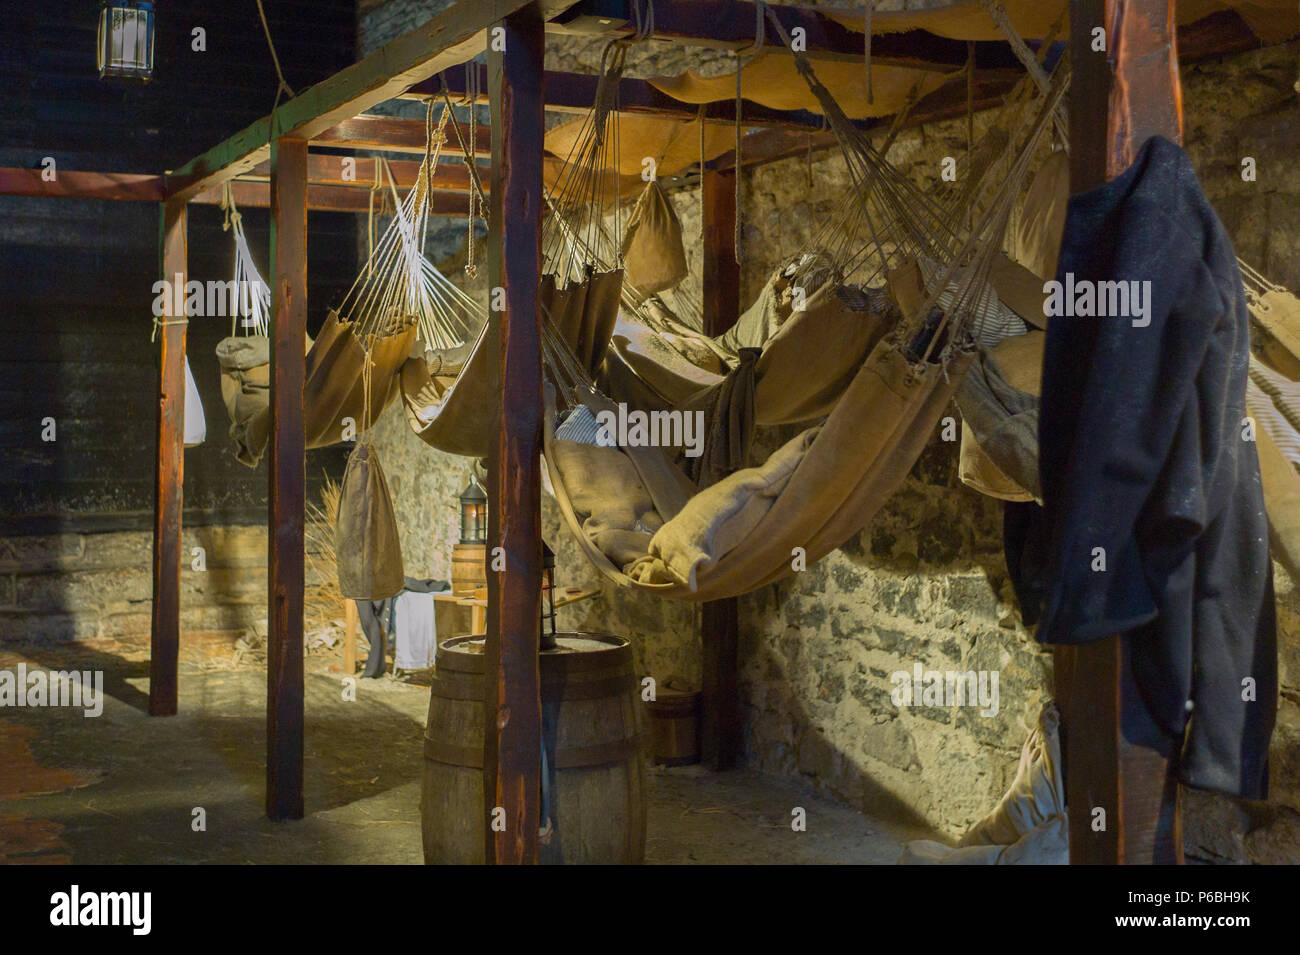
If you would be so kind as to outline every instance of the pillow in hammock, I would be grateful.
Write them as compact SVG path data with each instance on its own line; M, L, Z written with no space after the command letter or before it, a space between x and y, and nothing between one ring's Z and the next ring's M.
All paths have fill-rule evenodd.
M644 557L649 551L652 534L644 531L611 529L606 529L594 535L593 542L618 568L625 568Z
M554 440L550 450L577 517L583 522L583 530L593 541L602 531L611 530L635 531L639 521L643 530L658 526L659 518L632 462L620 450L565 440Z
M664 524L651 540L649 557L643 558L629 574L644 583L677 581L696 589L698 572L717 563L732 550L746 542L786 486L821 428L813 427L802 432L771 454L762 465L737 471L716 484L694 495L676 517ZM659 563L669 576L669 581L662 579Z
M555 431L555 439L603 447L616 447L616 444L606 440L613 437L605 435L595 414L585 405L578 405L567 412Z

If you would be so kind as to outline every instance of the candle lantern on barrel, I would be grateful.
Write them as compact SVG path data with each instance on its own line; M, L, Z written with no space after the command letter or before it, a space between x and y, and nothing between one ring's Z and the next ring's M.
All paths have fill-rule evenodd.
M554 572L556 563L554 551L543 541L542 546L543 554L542 567L540 633L539 648L543 650L554 649L556 645L556 617Z
M476 475L471 473L468 485L459 497L460 525L460 539L453 549L452 572L452 588L454 593L472 596L481 588L486 587L487 578L485 557L487 530L487 496Z

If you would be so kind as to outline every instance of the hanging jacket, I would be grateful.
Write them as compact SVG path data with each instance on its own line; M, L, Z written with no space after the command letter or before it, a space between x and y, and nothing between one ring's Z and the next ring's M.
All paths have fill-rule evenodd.
M1187 155L1171 141L1153 136L1128 170L1109 183L1070 198L1057 276L1063 290L1072 290L1075 315L1050 313L1045 350L1039 430L1047 563L1040 642L1075 645L1129 632L1134 677L1151 717L1182 746L1177 765L1183 782L1259 800L1266 795L1268 745L1275 718L1277 687L1275 614L1267 529L1256 450L1244 425L1249 337L1247 306L1231 240L1203 195ZM1147 307L1112 316L1086 314L1088 282L1134 282Z

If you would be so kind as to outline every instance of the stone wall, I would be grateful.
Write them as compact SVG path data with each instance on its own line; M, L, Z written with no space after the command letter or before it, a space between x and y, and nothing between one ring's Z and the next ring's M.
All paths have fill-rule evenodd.
M933 440L905 483L868 528L805 573L741 598L741 665L746 757L752 766L798 776L858 807L910 819L954 837L993 807L1014 775L1019 749L1051 689L1051 659L1019 622L1001 553L1001 505L964 487L956 478L956 445ZM1287 177L1298 114L1293 90L1298 48L1292 45L1190 66L1184 73L1187 146L1242 255L1281 283L1300 287L1300 221L1295 208L1300 185ZM1193 856L1221 861L1278 860L1291 851L1277 834L1295 826L1300 784L1300 594L1278 569L1284 695L1273 750L1273 801L1245 808L1214 797L1190 798L1187 826ZM775 264L805 247L845 193L846 168L833 154L817 154L809 167L803 158L761 166L742 180L742 299L750 302ZM394 494L410 574L445 575L456 526L455 500L468 472L468 461L432 450L412 435L397 409L391 409L374 432ZM612 631L632 639L640 671L662 680L675 675L700 685L699 609L604 586L601 598L560 611L562 626ZM920 664L926 670L997 671L1001 706L987 718L972 708L898 708L890 701L891 674ZM904 131L889 158L926 187L935 183L942 156L963 154L965 120ZM601 586L602 578L586 563L549 497L543 500L543 534L557 552L558 580L564 586ZM683 225L691 271L684 293L699 300L700 207L698 190L681 189L672 196ZM631 70L663 73L719 65L678 49ZM547 67L590 71L590 50L550 40ZM754 455L764 455L795 432L769 428L759 435ZM1258 181L1241 182L1240 158L1256 157ZM445 265L458 274L464 250ZM981 114L976 133L992 118Z
M0 642L49 643L148 636L151 628L152 572L152 532L128 531L0 537ZM198 631L241 631L251 627L264 631L267 611L267 533L264 526L213 526L186 528L182 535L181 609L180 624L183 633ZM322 581L310 559L307 568L307 586L314 587ZM196 569L196 548L202 548L202 569Z

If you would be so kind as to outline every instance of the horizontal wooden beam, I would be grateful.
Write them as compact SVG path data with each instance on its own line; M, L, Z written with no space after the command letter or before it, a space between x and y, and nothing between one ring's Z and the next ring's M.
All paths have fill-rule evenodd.
M310 140L442 70L466 61L486 49L486 31L510 14L530 4L530 0L461 0L420 26L386 44L372 54L291 99L276 110L180 168L167 173L167 196L186 200L249 171L270 157L270 139L281 137ZM538 0L543 16L555 16L572 5L573 0Z
M8 195L95 200L144 201L160 202L164 197L163 178L157 175L70 171L55 171L53 179L46 181L44 169L13 168L0 168L0 195Z
M151 175L70 171L60 172L55 180L47 182L41 178L40 170L0 167L0 195L93 200L160 202L164 194L164 177ZM332 167L339 157L310 157L309 162L320 161L316 171L321 178L308 185L308 206L311 211L367 212L371 201L369 184L373 181L373 160L357 159L358 182L346 183L341 179L341 171ZM468 175L463 165L447 164L434 180L431 211L437 215L463 215L467 210ZM236 204L252 207L269 207L269 178L235 180L230 183ZM418 162L392 163L399 188L406 189L413 185ZM190 201L197 204L220 204L222 197L222 186L216 186L193 197Z
M426 130L424 120L372 115L360 115L344 121L312 139L312 145L400 153L423 154L425 150ZM490 126L478 125L474 134L475 156L490 158ZM448 128L448 148L459 153L459 145L453 132ZM462 121L461 132L469 143L469 127Z
M616 107L619 113L692 121L701 115L700 105L682 102L661 91L645 80L625 78L620 81ZM583 114L592 108L599 79L596 75L549 71L545 75L547 110ZM746 101L744 108L745 124L749 126L800 129L818 129L824 126L822 117L810 111L801 110L781 111ZM453 95L463 96L465 87L464 71L457 70L412 86L402 98L421 99L440 94L444 81ZM732 125L735 117L734 100L704 104L704 121L709 124ZM486 90L487 75L484 67L480 67L480 90ZM423 138L423 120L404 120L417 125ZM481 92L477 102L487 103L486 94Z
M370 189L336 185L318 184L308 186L307 197L309 210L360 213L369 212ZM252 208L270 208L269 182L236 180L230 184L236 205ZM431 198L431 213L435 215L465 216L468 208L466 196L453 193L435 193ZM222 191L220 186L194 197L192 202L198 204L220 204Z
M333 156L315 154L308 157L309 183L313 185L334 185L368 190L372 187L377 160L373 158ZM468 195L470 188L469 172L462 162L440 162L429 183L433 192L450 192ZM388 160L397 188L404 191L415 185L421 164L413 160ZM269 181L270 171L269 163L260 164L239 179L247 181ZM385 175L381 180L385 191L389 188ZM484 181L484 192L489 189Z

